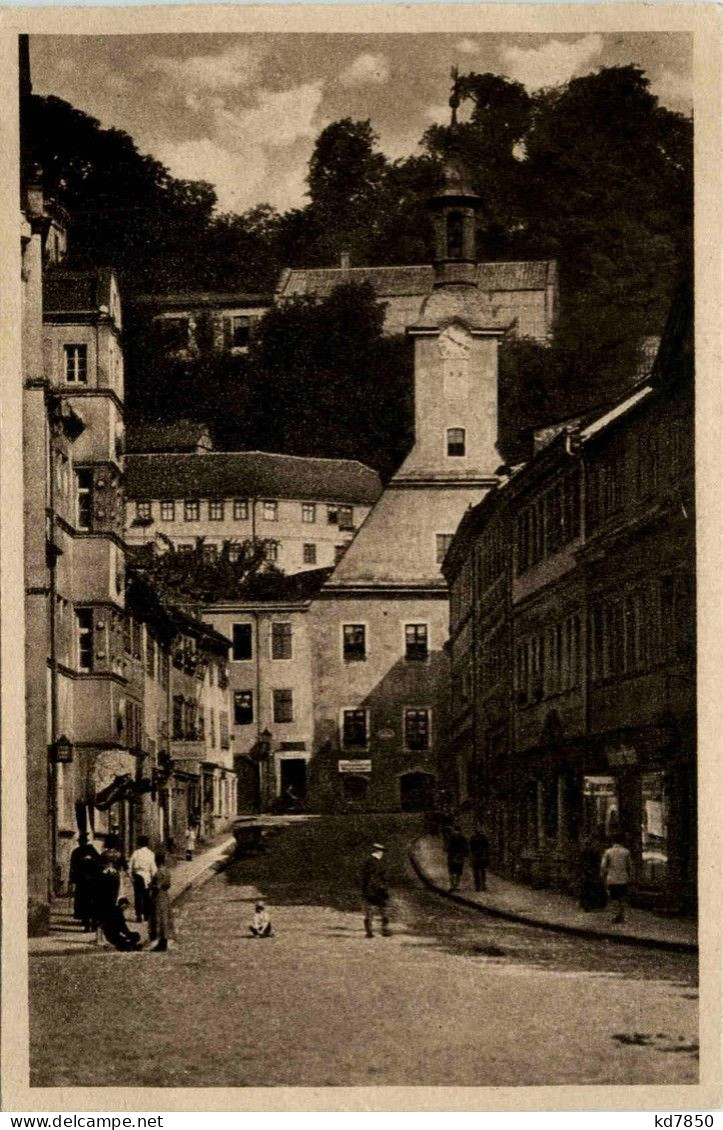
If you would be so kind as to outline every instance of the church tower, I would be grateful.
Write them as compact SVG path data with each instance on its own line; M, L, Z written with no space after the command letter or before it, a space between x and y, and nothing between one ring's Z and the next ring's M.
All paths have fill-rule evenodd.
M467 508L478 503L494 482L500 458L497 452L497 346L513 321L502 316L479 287L475 247L475 217L480 201L471 190L456 154L449 154L442 191L429 202L437 232L433 284L406 329L414 341L415 440L412 450L377 502L310 608L313 654L314 748L310 766L309 793L311 804L321 810L425 808L432 803L438 755L447 741L448 658L444 648L448 635L448 593L440 566L452 536Z

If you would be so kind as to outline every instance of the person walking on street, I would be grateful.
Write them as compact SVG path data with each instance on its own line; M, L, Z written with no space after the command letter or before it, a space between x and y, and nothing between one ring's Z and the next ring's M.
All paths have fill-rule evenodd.
M466 858L469 854L469 847L468 842L458 825L454 825L451 830L447 845L447 862L450 881L450 891L456 891L459 886Z
M154 952L165 952L168 948L169 942L174 941L174 927L172 909L170 897L171 873L166 864L166 854L164 850L158 849L155 854L156 871L151 884L151 912L149 936L154 943L151 948Z
M196 841L196 831L195 826L189 825L187 829L185 838L186 848L186 860L189 861L193 860L195 851Z
M150 889L152 880L156 872L156 866L154 854L149 846L149 837L144 835L138 837L136 850L131 854L129 861L129 871L133 886L135 914L137 922L148 921L150 914Z
M614 837L611 845L603 854L600 867L600 875L607 889L608 895L614 910L612 921L615 924L624 922L625 910L629 887L632 877L632 858L630 852L623 842L621 837Z
M475 891L486 891L486 872L489 861L489 841L482 828L478 825L470 839L469 844Z
M120 891L121 880L120 867L120 850L113 848L106 848L101 855L99 866L95 879L93 899L95 919L98 926L106 938L110 941L116 919L116 912Z
M380 914L382 927L381 932L383 936L388 936L392 933L389 928L388 905L389 897L386 870L384 863L385 846L379 843L374 843L369 857L364 861L361 878L362 892L364 903L364 921L365 933L368 938L373 937L373 920L376 913Z
M69 888L73 898L73 917L81 922L84 932L94 931L96 927L94 905L94 892L97 875L100 865L100 856L95 847L91 844L87 833L80 833L78 837L78 845L71 853L69 864Z

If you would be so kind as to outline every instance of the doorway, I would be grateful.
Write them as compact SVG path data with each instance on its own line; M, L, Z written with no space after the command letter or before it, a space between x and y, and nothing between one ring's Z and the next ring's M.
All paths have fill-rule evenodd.
M283 758L280 762L280 784L281 796L285 797L290 790L300 801L306 797L306 760L302 758Z
M426 811L433 807L434 799L434 777L430 774L422 772L410 772L400 777L400 806L403 811L412 812Z

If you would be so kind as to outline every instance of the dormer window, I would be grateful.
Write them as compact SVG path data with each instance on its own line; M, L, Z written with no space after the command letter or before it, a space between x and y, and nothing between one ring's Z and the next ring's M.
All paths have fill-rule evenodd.
M64 346L65 383L87 384L87 344L69 344Z
M466 453L466 438L465 429L461 428L449 428L446 433L447 441L447 457L464 457Z

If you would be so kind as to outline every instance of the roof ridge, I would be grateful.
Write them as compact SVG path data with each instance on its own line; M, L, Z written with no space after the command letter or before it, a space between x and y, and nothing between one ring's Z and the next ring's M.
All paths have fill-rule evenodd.
M307 462L345 464L350 465L355 464L365 470L378 474L373 468L359 460L340 457L305 456L278 452L268 452L254 449L250 451L226 451L214 450L195 452L129 452L127 457L144 457L148 458L169 457L177 458L182 457L191 457L195 458L217 456L265 456L269 458L290 459Z

